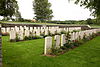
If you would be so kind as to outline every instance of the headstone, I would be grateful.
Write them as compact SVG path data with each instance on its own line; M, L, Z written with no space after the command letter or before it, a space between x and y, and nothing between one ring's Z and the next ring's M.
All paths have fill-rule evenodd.
M41 34L44 34L45 32L45 30L43 29L41 29Z
M36 31L34 30L33 29L32 34L33 37L36 36Z
M24 40L24 38L23 31L21 30L19 30L18 35L18 39L20 40Z
M40 29L37 29L36 31L36 35L39 36L40 36Z
M46 55L51 53L52 43L52 37L48 36L50 37L46 37L45 40L44 54Z
M80 35L80 36L82 40L84 36L84 32L82 31L81 30Z
M7 33L10 33L10 27L7 27L6 30Z
M60 35L55 35L55 48L60 48Z
M25 30L29 30L29 27L26 27Z
M48 31L50 30L46 29L45 30L45 35L48 35Z
M5 28L1 28L1 32L4 33L6 33L6 29Z
M25 30L25 36L28 37L30 36L30 31L29 30Z
M27 26L24 26L24 28L25 30Z
M71 40L75 40L75 36L74 38L75 34L75 32L71 33Z
M61 47L62 45L63 47L66 42L66 38L65 34L62 34L61 37Z
M11 28L10 35L10 41L15 41L16 39L16 31L12 29Z
M18 34L19 28L19 27L15 26L15 30Z
M30 32L34 31L33 30L33 27L30 27Z
M61 31L60 29L59 29L57 29L57 33L59 33L60 35Z
M20 28L20 29L24 35L24 29L21 25Z
M77 31L75 34L75 39L77 40L79 36L79 33Z

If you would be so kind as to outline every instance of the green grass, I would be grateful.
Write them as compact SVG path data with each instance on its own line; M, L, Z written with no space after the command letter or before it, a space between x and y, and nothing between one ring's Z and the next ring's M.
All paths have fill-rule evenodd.
M92 28L100 28L100 25L91 25Z
M46 23L41 23L29 22L18 22L6 21L0 21L3 23L16 23L27 24L25 23L30 24L44 24ZM58 24L51 23L47 23L45 24L52 25L56 25Z
M43 54L44 43L44 39L40 39L27 41L11 43L9 42L9 38L7 36L3 36L2 39L3 39L2 43L3 41L2 45L3 49L2 47L3 51L3 67L100 67L100 36L97 37L90 41L85 43L86 44L79 46L81 47L75 48L75 49L68 52L62 55L55 57L49 57L41 55Z
M41 24L54 25L60 25L73 26L77 26L84 25L88 25L86 24L61 24L49 23L42 23L44 22L41 23L37 22L39 23L31 22L20 22L8 21L0 21L3 23L13 23L18 24L16 23L24 24L28 23L26 24Z

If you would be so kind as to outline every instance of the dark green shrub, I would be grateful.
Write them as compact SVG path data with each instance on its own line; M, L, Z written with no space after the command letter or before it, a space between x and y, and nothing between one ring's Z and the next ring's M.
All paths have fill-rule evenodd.
M78 47L80 44L78 40L74 40L73 43L74 46Z
M63 50L67 50L67 47L63 46L59 47Z
M11 39L10 42L16 42L16 39Z
M41 36L36 36L32 37L32 39L40 39L44 37Z
M63 51L61 49L55 48L51 48L52 51L51 52L52 55L58 55Z
M61 34L66 34L68 32L64 31L61 31Z

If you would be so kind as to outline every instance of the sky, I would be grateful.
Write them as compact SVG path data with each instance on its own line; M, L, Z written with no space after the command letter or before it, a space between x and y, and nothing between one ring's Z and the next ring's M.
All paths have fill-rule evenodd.
M50 0L48 1L52 4L51 8L53 11L53 16L54 16L52 20L86 20L88 18L92 18L94 17L90 16L90 11L88 9L84 9L84 7L80 7L79 5L76 5L72 2L68 2L68 0ZM35 15L34 14L33 5L32 7L33 3L32 5L33 0L17 0L18 2L19 7L19 11L20 11L23 18L28 19L32 19Z

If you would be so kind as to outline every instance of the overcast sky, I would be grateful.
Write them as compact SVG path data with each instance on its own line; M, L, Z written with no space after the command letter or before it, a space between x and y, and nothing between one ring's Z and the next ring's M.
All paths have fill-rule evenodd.
M85 8L78 6L80 5L76 5L72 2L69 3L68 0L50 0L48 1L52 4L51 8L53 11L53 16L54 14L53 20L84 20L88 18L94 18L90 16L90 13L88 9L83 9ZM18 1L19 9L20 7L19 11L20 11L23 18L28 19L32 19L34 16L34 12L32 8L33 8L32 4L33 0L16 0Z

